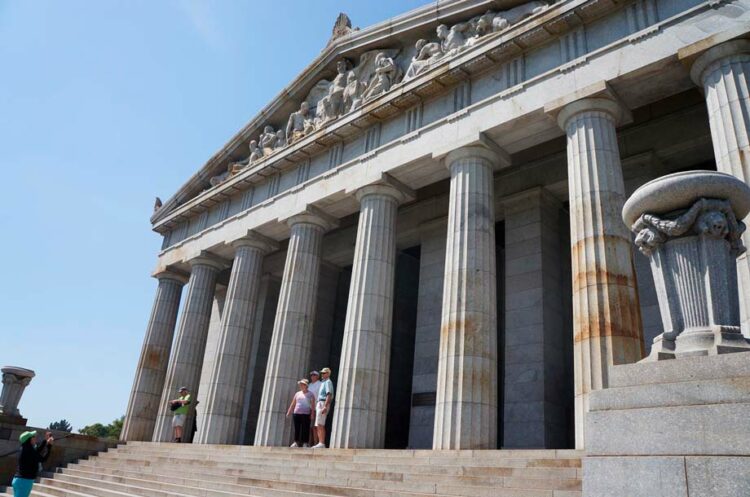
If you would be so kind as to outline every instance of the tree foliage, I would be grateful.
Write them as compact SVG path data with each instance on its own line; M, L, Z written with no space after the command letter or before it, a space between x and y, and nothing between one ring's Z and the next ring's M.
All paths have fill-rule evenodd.
M65 419L60 419L62 420L50 423L47 429L49 430L53 430L67 432L72 432L73 429L71 424Z
M88 425L80 429L79 433L86 435L103 438L119 439L122 429L124 420L124 416L119 418L106 425L100 423L96 423L92 425Z

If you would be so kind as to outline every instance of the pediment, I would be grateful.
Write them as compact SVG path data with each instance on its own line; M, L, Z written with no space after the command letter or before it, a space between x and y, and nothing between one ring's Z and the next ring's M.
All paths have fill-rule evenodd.
M217 191L233 177L283 156L288 162L304 157L346 138L347 133L361 132L370 124L402 110L430 93L432 85L441 90L454 75L458 80L466 74L438 71L439 82L424 81L420 97L400 92L403 86L456 57L465 51L496 37L523 20L546 10L549 4L541 1L507 0L454 0L426 6L362 30L352 29L345 16L339 16L334 27L332 38L316 59L213 156L165 203L157 202L151 222L156 225L196 197ZM336 126L339 122L353 116L348 127ZM394 103L393 95L399 95L399 100Z

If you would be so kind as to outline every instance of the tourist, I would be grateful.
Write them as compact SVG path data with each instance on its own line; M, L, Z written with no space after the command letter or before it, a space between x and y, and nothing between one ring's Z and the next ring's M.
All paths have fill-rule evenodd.
M293 415L294 435L294 441L291 448L302 447L308 447L309 434L311 421L313 417L313 407L315 400L314 394L308 390L309 383L307 379L302 379L298 381L299 390L294 396L287 412L287 417Z
M326 432L326 421L331 408L334 393L332 381L330 379L331 370L326 367L321 370L322 379L316 404L315 423L315 428L317 432L318 442L313 448L325 448Z
M319 380L320 378L320 374L317 370L312 370L309 375L310 377L309 390L315 397L315 401L314 406L317 404L318 396L321 383ZM315 413L315 409L313 409L312 412L313 413L312 422L313 429L311 431L311 446L318 444L317 435L317 431L314 427Z
M30 495L34 482L38 475L40 464L46 461L50 454L54 439L49 431L45 434L45 440L36 446L36 431L26 431L20 435L19 440L21 445L18 456L18 460L17 471L12 481L13 492L14 497L27 497Z
M170 408L173 412L173 417L172 424L174 432L174 443L182 443L183 432L187 416L191 402L191 396L187 388L188 387L182 387L178 391L179 395L178 399L170 400Z

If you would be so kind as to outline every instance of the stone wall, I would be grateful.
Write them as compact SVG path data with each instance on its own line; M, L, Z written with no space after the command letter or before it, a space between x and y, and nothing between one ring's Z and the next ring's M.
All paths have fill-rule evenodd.
M46 470L51 470L56 467L87 457L116 446L118 442L114 440L102 439L84 435L53 431L53 435L56 439L53 450L48 460L42 467ZM5 455L19 447L18 439L21 433L31 430L37 430L42 436L47 429L30 427L20 423L14 418L0 417L0 457L0 473L0 486L9 485L16 470L17 456L15 452L9 455Z

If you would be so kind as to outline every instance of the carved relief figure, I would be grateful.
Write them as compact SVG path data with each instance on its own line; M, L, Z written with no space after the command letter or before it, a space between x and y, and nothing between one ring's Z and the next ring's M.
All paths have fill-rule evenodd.
M258 146L258 142L256 140L252 140L249 145L250 153L249 157L245 163L245 165L248 165L264 156L262 149Z
M349 60L343 59L337 63L337 75L329 86L327 95L319 102L316 117L316 125L320 126L338 117L344 113L343 98L343 94L347 84L347 77L350 67Z
M426 39L421 39L416 42L415 47L416 51L408 68L404 77L404 81L411 79L428 69L430 64L443 56L443 51L439 42L432 42L428 43Z
M276 139L275 143L274 150L278 150L285 147L287 143L285 133L283 129L279 129L276 133Z
M362 96L364 89L364 85L359 81L355 72L354 71L350 71L347 77L347 85L343 94L344 106L345 112L353 111L360 107L362 102Z
M505 29L532 15L545 11L549 6L544 2L536 0L518 6L505 11L498 12L494 17L492 21L492 31L497 32Z
M263 156L269 155L273 152L277 139L276 134L272 126L266 125L263 132L260 136L260 146L263 152Z
M381 52L376 55L375 63L376 67L364 95L364 100L369 100L389 91L394 83L398 81L401 71L391 57L386 56L385 52Z
M307 101L303 101L300 105L299 110L291 114L288 121L286 129L287 144L292 144L300 139L313 129L313 120L309 110L309 104Z

